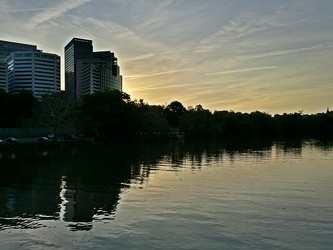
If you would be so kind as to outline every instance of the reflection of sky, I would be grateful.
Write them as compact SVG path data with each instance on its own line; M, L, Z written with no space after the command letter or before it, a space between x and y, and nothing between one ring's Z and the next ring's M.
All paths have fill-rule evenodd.
M0 4L0 23L1 39L34 44L45 51L60 54L63 58L63 47L75 36L94 40L94 50L113 50L118 57L124 79L124 91L130 94L132 98L143 99L150 104L165 104L177 99L186 106L201 104L211 110L232 110L245 112L259 110L273 113L294 112L302 110L306 113L320 112L325 111L327 106L333 106L332 68L333 36L332 16L333 4L332 0L276 1L255 0L225 1L218 0L204 1L189 0L151 1L122 0L106 1L78 0L70 1L21 1L3 0Z
M66 183L65 176L62 176L61 181L60 189L60 193L59 195L61 200L60 207L60 214L59 216L61 221L64 221L66 210L66 205L68 202L68 201L65 196L66 190Z

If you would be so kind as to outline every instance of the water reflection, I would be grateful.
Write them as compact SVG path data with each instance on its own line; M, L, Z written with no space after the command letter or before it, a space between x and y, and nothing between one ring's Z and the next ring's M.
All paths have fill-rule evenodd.
M262 163L274 157L287 157L298 158L302 157L302 146L306 143L328 151L332 149L332 143L328 142L320 143L313 141L274 142L270 141L236 141L234 142L215 142L133 145L118 145L75 148L61 148L50 151L29 149L6 152L1 152L0 162L2 170L0 178L0 230L18 228L22 229L43 227L46 225L41 221L52 220L59 220L67 223L67 227L72 231L82 230L87 231L93 228L94 223L111 221L116 217L117 206L120 201L122 192L134 185L140 186L148 180L151 172L158 166L167 166L173 171L178 171L185 165L190 166L194 169L199 169L212 162L233 164L236 159L246 163L248 157Z
M63 148L50 151L22 150L3 153L8 157L2 157L0 160L3 173L0 178L0 229L15 228L36 228L44 226L39 221L50 219L71 222L68 226L71 230L88 230L92 228L91 222L113 220L121 192L130 187L131 181L136 180L142 183L149 175L149 166L154 165L162 158L166 145L151 147L131 145L118 146L75 148Z

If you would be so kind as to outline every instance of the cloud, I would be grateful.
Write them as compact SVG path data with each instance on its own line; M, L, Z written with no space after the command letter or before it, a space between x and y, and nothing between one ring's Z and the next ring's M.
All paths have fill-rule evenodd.
M154 86L150 87L134 88L130 90L134 92L140 91L153 90L159 89L174 88L187 87L192 85L190 84L180 84L176 85L172 85L162 86L158 86L154 87Z
M203 90L214 89L215 94L216 89L221 89L221 84L222 84L239 81L240 80L221 80L217 81L211 81L199 83L195 83L177 84L171 84L160 86L155 86L149 85L149 87L146 85L143 87L132 88L131 91L136 92L151 90L165 89L176 88L187 87L186 89L189 90L189 89L194 90L198 90L202 91Z
M318 50L328 48L332 48L333 44L319 44L313 46L307 47L303 47L294 49L284 50L278 50L264 53L250 54L232 57L224 59L218 60L218 62L225 62L223 63L230 62L235 62L247 60L252 59L262 58L278 56L292 54L292 53L296 53L305 52L313 50Z
M189 69L177 69L165 71L160 71L153 73L137 75L130 75L125 78L130 79L136 78L134 79L140 78L153 77L165 75L178 73L179 72L189 71L193 69L187 68Z
M31 8L27 9L12 9L0 10L1 13L19 12L27 12L38 11L49 10L53 10L56 8Z
M254 25L250 23L245 20L238 19L238 20L231 19L228 24L223 26L221 29L205 38L200 41L199 46L195 50L195 52L200 53L212 51L212 50L221 46L225 42L239 38L243 37L252 33L265 29L266 27L259 25Z
M142 60L153 57L155 55L151 53L147 53L145 54L144 54L137 56L125 59L124 61L128 62L131 61L137 61Z
M244 69L234 70L225 71L212 73L206 73L206 75L217 75L226 74L237 73L253 71L262 70L273 69L280 68L277 66L269 66L265 67L249 68Z
M281 29L289 30L291 27L296 28L305 23L315 22L315 20L308 17L304 17L293 10L285 9L284 5L269 3L261 7L259 6L248 9L246 8L238 10L233 17L229 19L226 23L222 23L219 29L207 36L201 39L194 51L197 53L208 53L231 43L240 42L244 43L248 39L252 39L255 35L256 37L255 41L257 42L258 38L263 37L274 29L276 29L278 34Z
M30 21L28 22L27 26L33 29L42 23L54 18L58 17L69 11L85 4L91 1L92 0L75 0L67 1L65 0L60 4L53 8L41 9L46 11L39 13L32 17Z
M266 29L273 24L271 22L267 21L265 17L258 17L252 14L244 13L240 12L238 17L230 18L227 23L222 25L222 27L214 33L209 35L201 40L194 52L201 53L209 52L222 46L226 43L230 42L236 39L242 38L249 35Z

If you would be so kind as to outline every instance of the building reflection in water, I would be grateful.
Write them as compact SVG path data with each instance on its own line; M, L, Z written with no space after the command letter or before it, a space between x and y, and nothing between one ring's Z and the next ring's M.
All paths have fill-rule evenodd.
M114 219L114 214L120 197L121 189L122 188L120 183L114 183L111 185L99 184L101 185L87 185L79 182L73 183L65 176L61 176L60 194L59 192L60 200L60 205L59 220L67 222L74 222L69 225L73 227L72 230L87 230L88 223L98 221L105 221Z

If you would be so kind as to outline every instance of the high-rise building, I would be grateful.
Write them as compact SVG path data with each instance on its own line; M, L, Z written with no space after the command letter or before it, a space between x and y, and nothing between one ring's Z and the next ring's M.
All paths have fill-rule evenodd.
M76 75L77 83L77 90L78 96L80 96L97 92L111 90L122 90L122 77L119 73L119 67L117 64L117 58L113 55L115 54L108 51L103 52L93 52L93 58L89 59L78 59L76 63L77 71Z
M118 64L117 59L112 52L108 51L93 52L92 41L78 38L73 38L65 47L65 90L66 94L70 99L77 100L83 95L90 94L97 92L109 90L117 90L122 91L122 78Z
M20 43L5 41L0 40L0 61L2 61L4 62L9 55L13 52L18 51L39 51L41 50L37 50L37 46L35 45L24 44Z
M51 93L60 92L60 57L57 55L48 53L44 53L38 49L36 45L32 45L0 40L0 88L5 89L6 92L15 94L23 90L33 91L32 92L36 98L40 99L41 95Z
M0 89L5 89L3 90L8 91L7 84L7 66L6 59L12 52L19 51L39 51L36 45L32 45L19 43L6 41L0 40Z
M35 51L27 51L13 52L7 57L6 61L8 66L7 81L7 92L15 94L23 90L32 91L36 98L41 99L42 94L49 94L57 92L60 92L60 56L54 54L46 53L37 50Z
M68 98L74 100L78 99L78 90L76 72L76 63L78 59L88 58L92 57L93 50L92 41L90 40L74 38L65 46L65 92Z
M7 63L5 62L1 62L0 60L0 89L2 89L6 91L7 93Z

